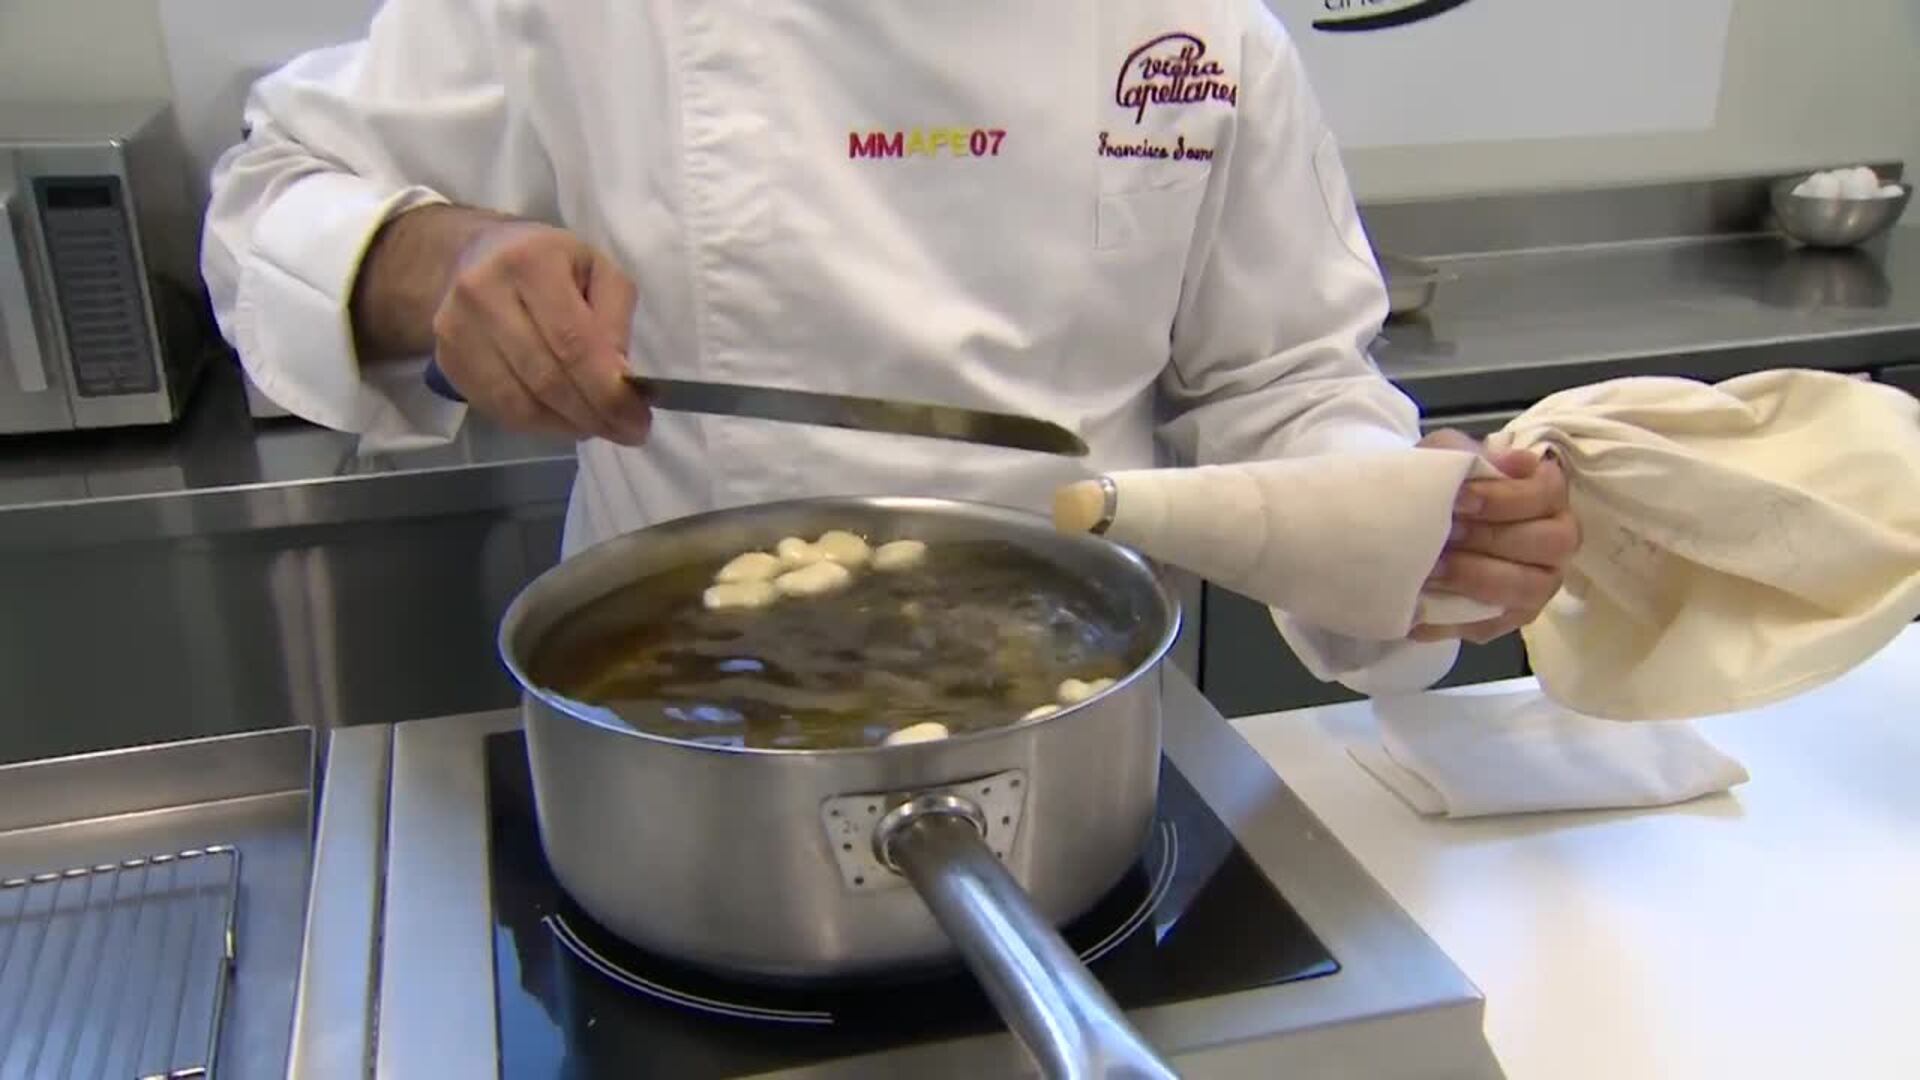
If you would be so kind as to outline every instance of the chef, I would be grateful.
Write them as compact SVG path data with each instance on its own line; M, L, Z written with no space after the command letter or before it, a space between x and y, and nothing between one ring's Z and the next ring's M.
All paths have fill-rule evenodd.
M446 441L472 409L507 427L576 437L580 466L566 521L567 553L620 532L705 509L816 494L932 494L1043 509L1056 485L1102 470L1343 453L1412 445L1419 437L1416 407L1377 372L1366 351L1385 317L1386 296L1335 146L1286 30L1258 0L951 4L386 0L364 41L307 53L257 83L244 110L245 139L216 164L202 263L222 329L260 390L289 411L385 450ZM1578 538L1558 466L1519 454L1494 460L1508 477L1470 484L1433 586L1496 604L1505 614L1470 627L1416 628L1411 641L1356 641L1275 614L1283 634L1314 673L1364 689L1432 682L1452 664L1459 636L1484 641L1532 620L1553 593ZM620 377L629 366L655 374L913 399L1037 415L1075 429L1091 447L1091 460L842 430L651 411ZM471 405L436 397L422 379L432 356Z

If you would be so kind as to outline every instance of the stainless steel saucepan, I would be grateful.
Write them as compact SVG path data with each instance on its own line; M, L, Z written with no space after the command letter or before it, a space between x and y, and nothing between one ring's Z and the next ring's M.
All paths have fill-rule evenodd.
M574 900L604 925L643 948L736 976L782 979L877 976L963 959L1047 1076L1160 1077L1173 1075L1056 932L1114 886L1142 851L1152 826L1161 746L1160 685L1163 661L1180 625L1179 602L1141 557L1100 537L1060 534L1044 517L981 505L929 499L827 498L758 505L688 517L620 536L565 560L530 584L510 607L499 634L503 658L524 689L524 715L539 828L552 870ZM530 660L557 623L616 589L671 568L720 563L740 551L770 548L781 536L815 536L830 528L927 541L1010 540L1096 588L1126 614L1148 657L1107 692L1048 717L933 742L856 749L784 750L713 746L642 733L603 710L558 695L530 680Z

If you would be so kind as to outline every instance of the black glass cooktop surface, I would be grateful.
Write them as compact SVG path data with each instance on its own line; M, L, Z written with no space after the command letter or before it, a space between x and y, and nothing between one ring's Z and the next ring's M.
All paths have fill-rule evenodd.
M964 971L903 983L891 982L797 988L734 982L638 950L602 928L570 901L550 872L538 837L523 735L511 731L486 740L496 996L501 1076L511 1078L669 1077L678 1080L737 1077L937 1040L1005 1030L981 991ZM1157 827L1139 862L1112 891L1063 933L1122 1008L1137 1009L1326 975L1339 969L1335 961L1174 767L1163 759Z

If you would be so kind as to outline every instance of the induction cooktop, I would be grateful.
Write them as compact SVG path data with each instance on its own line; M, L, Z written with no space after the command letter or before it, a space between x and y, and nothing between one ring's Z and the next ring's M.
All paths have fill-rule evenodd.
M772 989L729 982L634 949L585 917L551 878L539 841L517 710L341 728L329 737L289 1076L373 1075L383 1080L435 1077L758 1076L759 1080L956 1080L1033 1075L1033 1060L1000 1023L963 970L918 982ZM1163 679L1163 778L1156 829L1126 879L1065 933L1141 1033L1181 1075L1200 1080L1284 1075L1291 1080L1422 1080L1434 1076L1496 1080L1503 1074L1484 1037L1482 995L1178 670Z
M485 749L499 1074L511 1078L671 1077L680 1080L738 1077L928 1042L1005 1030L987 1000L964 968L902 981L870 980L801 986L771 986L730 980L638 949L600 926L569 899L548 868L538 837L524 737L517 731L487 736ZM1062 933L1121 1007L1131 1010L1328 976L1340 965L1173 765L1163 758L1157 821L1139 860L1113 889Z

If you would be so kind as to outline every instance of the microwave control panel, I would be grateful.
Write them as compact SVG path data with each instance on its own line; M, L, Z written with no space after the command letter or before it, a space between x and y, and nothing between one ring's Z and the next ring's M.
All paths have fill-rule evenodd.
M160 389L160 375L147 330L143 283L135 254L124 190L118 176L39 178L35 192L63 329L68 346L74 390L81 396L93 398L155 393Z

